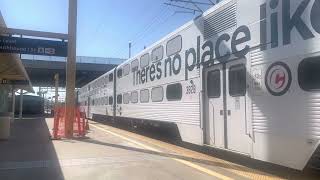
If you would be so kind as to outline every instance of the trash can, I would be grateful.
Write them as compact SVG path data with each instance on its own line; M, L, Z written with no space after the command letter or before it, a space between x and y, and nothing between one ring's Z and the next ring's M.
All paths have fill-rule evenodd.
M10 133L10 121L12 117L11 118L11 113L5 112L7 113L1 113L0 111L0 139L3 140L9 139Z

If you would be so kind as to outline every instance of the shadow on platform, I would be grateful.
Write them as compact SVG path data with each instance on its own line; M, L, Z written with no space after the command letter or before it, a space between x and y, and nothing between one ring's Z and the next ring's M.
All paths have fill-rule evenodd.
M10 139L5 141L0 141L0 179L12 180L21 179L50 179L59 180L64 178L55 149L51 140L50 139L50 132L47 125L44 117L30 117L20 120L16 120L12 123ZM55 165L48 166L48 162L55 162Z

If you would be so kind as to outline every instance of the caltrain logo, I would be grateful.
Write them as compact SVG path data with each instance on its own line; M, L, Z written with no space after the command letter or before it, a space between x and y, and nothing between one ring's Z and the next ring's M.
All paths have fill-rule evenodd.
M267 89L272 95L276 96L280 96L285 94L289 89L292 81L291 72L287 64L286 64L282 62L278 62L274 63L267 69L265 77L265 84Z

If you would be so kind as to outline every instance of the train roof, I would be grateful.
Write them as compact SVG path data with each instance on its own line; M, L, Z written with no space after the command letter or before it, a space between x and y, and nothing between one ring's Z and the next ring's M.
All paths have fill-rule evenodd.
M194 22L199 20L201 17L205 17L218 10L225 8L225 6L231 2L235 2L238 0L223 0L207 10L200 15L191 20L178 28L174 31L168 34L156 42L149 46L145 49L138 53L134 56L133 57L128 59L120 64L116 67L107 72L89 83L82 87L85 87L95 82L105 75L109 74L114 71L117 67L121 67L127 64L136 59L139 59L139 57L151 51L162 43L172 38L185 29L194 24Z
M151 51L159 45L165 41L169 40L175 36L180 32L192 25L193 25L195 21L198 21L201 17L205 17L218 10L225 8L225 6L231 2L235 2L238 0L223 0L207 10L200 15L194 18L178 28L174 31L168 34L156 42L152 44L145 49L138 53L134 56L118 65L118 67L121 67L126 64L136 59L140 59L138 58L146 53Z

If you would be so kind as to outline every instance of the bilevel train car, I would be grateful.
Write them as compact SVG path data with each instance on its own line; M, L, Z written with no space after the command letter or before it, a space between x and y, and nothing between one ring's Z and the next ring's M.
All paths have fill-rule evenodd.
M183 141L201 145L206 145L249 156L253 158L301 170L312 160L314 164L318 165L313 157L319 146L320 130L320 2L315 0L226 0L217 4L201 15L173 32L132 58L126 61L113 70L84 87L80 92L84 92L81 103L87 106L86 110L90 118L94 114L112 116L116 120L120 118L130 120L154 122L171 123L176 125Z
M86 117L92 119L96 118L93 116L98 116L97 118L102 115L107 117L108 118L113 117L114 115L114 80L114 72L113 74L114 69L110 71L91 82L80 89L78 95L79 103L82 110L86 112Z

